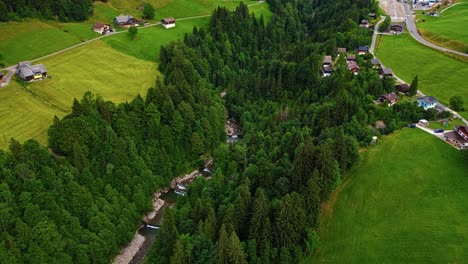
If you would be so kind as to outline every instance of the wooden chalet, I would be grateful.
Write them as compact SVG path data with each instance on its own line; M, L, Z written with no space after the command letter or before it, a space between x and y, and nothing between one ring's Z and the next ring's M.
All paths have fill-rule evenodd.
M337 51L338 55L342 54L346 54L347 53L347 49L345 48L337 48Z
M383 77L393 77L393 73L391 69L389 68L382 68L379 70L379 74Z
M332 59L332 57L328 55L326 55L323 60L322 65L323 67L327 66L331 66L333 62Z
M348 60L347 65L348 70L352 72L356 75L360 72L360 68L359 67L355 61L349 61Z
M103 35L114 31L109 24L105 24L100 22L97 22L93 25L92 30L100 34L104 34Z
M376 69L380 69L381 67L381 63L378 59L374 58L372 60L371 58L371 63L373 68Z
M25 61L23 62L19 62L17 68L16 74L22 79L26 81L32 81L41 80L47 77L47 70L43 64L31 65L30 61Z
M171 17L172 18L163 18L161 21L162 26L167 29L170 28L176 27L175 26L175 22L176 22L175 18Z
M403 94L404 94L408 93L410 89L410 85L407 84L407 83L404 83L396 85L396 87L395 87L397 91Z
M354 54L348 54L346 59L348 62L351 61L356 61L356 55Z
M322 73L323 77L326 77L331 75L333 71L333 68L330 66L323 66Z
M445 140L451 143L455 146L460 149L468 149L468 126L455 126L454 130L444 133Z
M363 27L368 28L369 26L369 21L365 19L363 19L360 24L360 27Z
M390 106L391 106L398 102L398 95L393 92L391 93L390 93L380 96L379 100L382 102L387 102L389 107Z
M399 33L403 32L403 27L404 29L403 25L399 24L391 24L390 26L390 30L394 32Z
M141 21L136 20L133 16L129 15L120 15L114 18L114 22L115 26L118 26L126 28L133 26L138 26L140 22Z
M357 55L364 55L368 54L369 49L368 46L359 46L358 49L357 53L359 54Z

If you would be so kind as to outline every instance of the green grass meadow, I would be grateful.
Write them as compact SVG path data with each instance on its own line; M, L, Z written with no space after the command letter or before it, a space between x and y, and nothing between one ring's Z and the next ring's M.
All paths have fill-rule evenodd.
M459 95L463 97L465 104L465 109L468 104L468 63L463 62L437 51L420 44L408 34L402 34L395 36L382 36L378 45L376 55L386 67L392 68L393 72L409 84L417 74L419 80L418 89L427 95L431 95L435 97L444 104L449 105L450 96ZM468 112L460 112L466 119L468 116Z
M0 89L0 125L1 129L0 147L5 149L11 137L21 141L31 138L37 139L42 143L46 143L47 128L51 125L54 115L62 116L68 113L74 97L80 99L87 90L100 95L107 100L118 102L130 100L139 93L144 96L148 88L153 86L158 73L156 63L143 60L121 53L98 40L86 45L43 60L38 62L47 66L50 78L30 84L24 88L14 81L7 87Z
M451 7L439 15L441 17L434 17L426 15L422 15L421 12L418 12L418 21L417 25L418 29L423 36L430 41L443 46L463 52L468 52L468 36L467 32L468 22L468 2Z
M43 21L36 19L27 19L23 22L6 22L0 23L0 52L3 56L6 65L13 65L21 61L28 60L32 60L90 39L101 36L90 29L95 22L104 22L112 24L114 17L120 14L130 14L140 19L143 12L136 9L142 2L138 0L114 0L106 3L98 2L94 2L94 14L86 21L79 23L62 23L55 21ZM152 0L150 1L156 8L156 17L152 22L160 21L164 17L174 17L179 18L203 15L210 15L216 6L224 6L233 9L242 1L238 0L231 1L211 0ZM266 3L257 5L251 7L259 17L262 12L267 20L272 16ZM246 1L245 4L253 4L258 3L257 1Z
M322 214L320 234L320 247L314 255L306 259L303 263L465 263L468 258L468 193L465 189L468 185L468 161L463 159L459 151L435 137L418 129L406 128L384 138L375 146L365 152L360 163L345 179L328 204L322 206Z
M210 18L206 17L207 18L201 18L188 20L178 21L175 28L166 29L161 26L155 26L139 30L135 41L129 38L128 34L121 34L112 36L102 39L102 41L118 51L140 59L154 62L159 60L159 51L161 46L178 39L182 39L186 33L191 33L194 26L200 27L208 24Z

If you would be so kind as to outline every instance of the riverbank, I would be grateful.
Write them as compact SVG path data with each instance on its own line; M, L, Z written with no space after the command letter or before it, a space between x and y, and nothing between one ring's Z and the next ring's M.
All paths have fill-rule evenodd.
M187 185L189 184L198 177L203 175L198 169L186 174L178 177L172 180L168 188L156 191L153 196L153 210L144 215L143 220L142 218L143 223L153 223L157 218L162 216L163 209L166 204L164 200L160 198L162 194L168 193L171 190L175 188L178 184L182 184ZM136 261L132 261L143 248L145 244L149 247L145 249L145 254L152 243L155 237L143 236L139 231L144 225L138 227L132 240L126 247L122 248L119 254L114 258L113 264L128 264ZM206 162L205 167L210 166L212 162L212 158ZM137 258L143 260L145 256Z

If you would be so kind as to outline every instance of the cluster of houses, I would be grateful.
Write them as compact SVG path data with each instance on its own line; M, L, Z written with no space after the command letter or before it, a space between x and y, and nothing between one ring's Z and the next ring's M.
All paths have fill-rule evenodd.
M338 56L345 55L346 55L347 67L348 70L352 72L356 75L360 72L360 68L357 64L356 59L356 55L354 54L348 54L346 48L339 48L337 50L338 52ZM326 55L323 60L322 63L322 77L326 77L331 75L333 71L333 61L332 56L328 55ZM368 54L368 46L360 46L357 50L357 54L359 55L363 55Z
M134 17L131 15L124 15L122 14L114 18L114 26L116 27L125 28L129 28L133 26L139 26L145 23L141 20L138 20ZM100 22L97 22L93 25L92 30L98 33L103 35L114 32L115 30L110 26L112 25ZM163 18L161 21L162 26L167 29L175 27L175 18L171 17L172 18Z

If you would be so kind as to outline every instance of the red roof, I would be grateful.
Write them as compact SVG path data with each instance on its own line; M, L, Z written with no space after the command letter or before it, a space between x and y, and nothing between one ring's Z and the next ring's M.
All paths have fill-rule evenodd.
M456 126L455 129L456 132L461 136L467 140L468 140L468 126Z
M98 22L94 24L93 29L100 28L102 28L106 25L104 23Z
M175 18L171 17L169 18L163 18L162 21L163 24L171 24L175 23Z

